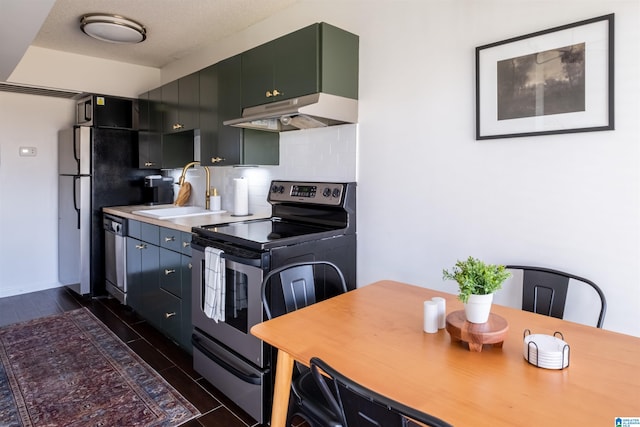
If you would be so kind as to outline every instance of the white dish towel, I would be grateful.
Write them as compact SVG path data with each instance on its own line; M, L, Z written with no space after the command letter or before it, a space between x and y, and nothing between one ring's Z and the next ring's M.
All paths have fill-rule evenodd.
M205 293L204 312L206 316L214 320L216 323L225 319L225 272L226 268L224 258L222 257L223 251L215 248L205 247Z

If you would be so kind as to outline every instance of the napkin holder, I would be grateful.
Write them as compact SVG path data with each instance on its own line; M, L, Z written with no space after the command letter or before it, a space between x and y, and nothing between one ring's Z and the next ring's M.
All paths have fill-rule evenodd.
M528 363L539 368L543 368L539 365L540 357L536 357L536 363L531 363L531 358L532 352L534 349L537 356L541 354L538 350L538 345L532 340L527 343L527 353L525 358ZM560 368L555 368L560 370L568 368L570 364L570 347L567 343L562 349L563 366ZM554 331L553 337L558 337L564 341L564 337L562 333L558 331ZM523 333L523 338L525 338L529 335L531 335L531 331L529 329L525 329ZM565 356L567 361L566 366L564 364Z

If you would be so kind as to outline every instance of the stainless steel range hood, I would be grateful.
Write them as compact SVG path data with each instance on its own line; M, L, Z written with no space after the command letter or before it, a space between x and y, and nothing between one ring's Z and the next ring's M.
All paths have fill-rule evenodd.
M358 100L324 93L317 93L282 101L245 108L241 118L225 121L224 125L275 132L322 127L357 122Z

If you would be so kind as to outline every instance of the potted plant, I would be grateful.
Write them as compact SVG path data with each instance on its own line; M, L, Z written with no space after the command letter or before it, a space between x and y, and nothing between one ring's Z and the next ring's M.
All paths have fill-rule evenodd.
M504 281L512 275L501 265L495 265L487 264L470 256L467 260L463 261L458 260L451 271L443 270L443 279L454 280L458 283L459 290L458 299L464 303L466 319L470 322L475 323L485 323L488 319L493 299L493 293L501 288Z

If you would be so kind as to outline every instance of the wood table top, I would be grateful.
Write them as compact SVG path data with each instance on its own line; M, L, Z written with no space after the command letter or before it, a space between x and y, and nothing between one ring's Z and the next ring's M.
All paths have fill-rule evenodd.
M446 297L447 313L462 309L462 305L454 295L392 281L381 281L254 326L251 333L307 366L311 357L318 357L361 384L382 394L459 426L482 425L500 426L527 425L578 425L601 426L614 425L614 417L640 416L640 338L583 325L494 304L491 311L507 320L509 326L502 348L488 346L481 352L471 352L465 343L454 342L444 329L434 334L423 333L423 302L435 296ZM526 328L535 334L552 334L559 330L570 347L570 366L563 370L549 370L532 366L523 357L523 334Z

